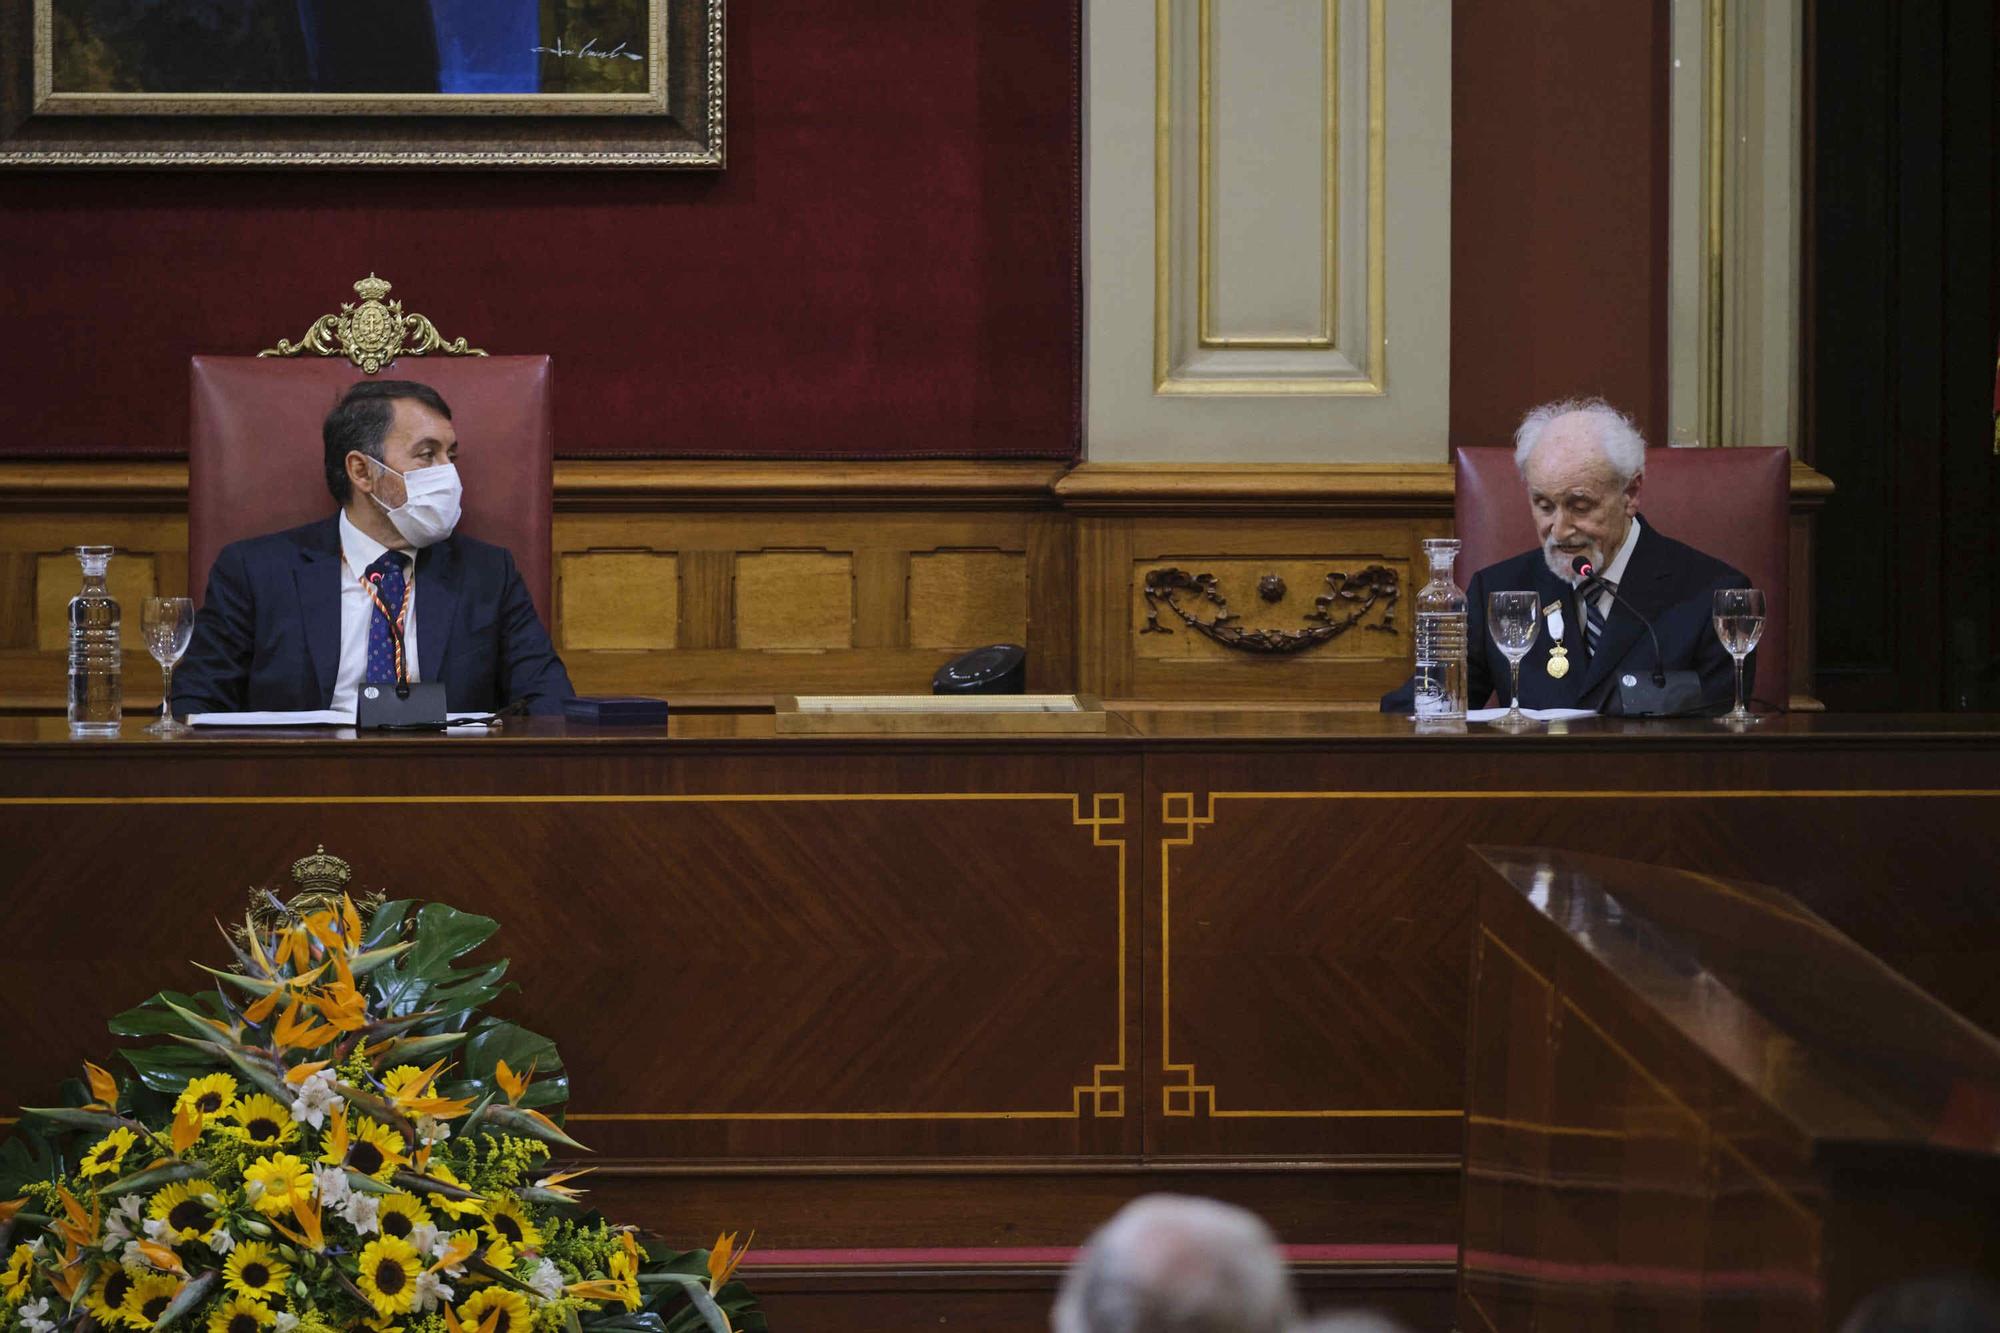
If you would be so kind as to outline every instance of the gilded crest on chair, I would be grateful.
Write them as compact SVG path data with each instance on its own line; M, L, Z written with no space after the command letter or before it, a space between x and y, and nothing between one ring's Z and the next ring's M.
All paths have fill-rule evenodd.
M405 313L399 300L384 301L392 285L372 274L354 284L354 289L361 298L358 304L342 302L339 311L322 316L312 324L297 344L281 338L275 347L258 352L259 357L298 356L310 352L323 356L343 355L366 374L374 374L401 355L423 356L434 351L445 355L486 356L485 350L469 347L464 337L446 341L427 317L413 312Z

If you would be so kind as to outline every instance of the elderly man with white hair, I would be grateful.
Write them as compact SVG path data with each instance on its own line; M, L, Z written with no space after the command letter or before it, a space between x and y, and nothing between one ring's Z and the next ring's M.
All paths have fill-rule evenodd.
M1656 670L1697 673L1702 709L1726 708L1734 695L1733 667L1712 626L1713 592L1751 585L1739 571L1662 533L1638 515L1647 445L1629 418L1598 398L1553 402L1528 411L1515 434L1515 455L1542 546L1476 572L1467 588L1467 705L1478 708L1509 683L1508 661L1486 631L1486 594L1498 590L1538 591L1544 615L1542 630L1520 668L1522 706L1622 712L1621 684L1650 680ZM1382 698L1383 711L1410 711L1413 687L1408 684ZM1573 566L1582 556L1609 587L1586 583ZM1647 622L1658 637L1657 658Z
M1160 1194L1141 1197L1126 1206L1092 1236L1065 1277L1052 1316L1053 1333L1284 1333L1299 1315L1281 1252L1266 1225L1243 1209L1209 1199Z

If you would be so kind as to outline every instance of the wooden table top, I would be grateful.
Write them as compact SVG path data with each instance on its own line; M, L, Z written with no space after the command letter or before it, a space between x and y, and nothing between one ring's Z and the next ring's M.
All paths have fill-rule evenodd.
M1105 732L1093 734L780 735L770 711L676 713L665 727L602 727L546 717L511 720L489 734L359 733L342 727L198 729L186 737L163 739L144 734L151 717L128 717L118 737L75 739L61 718L0 717L0 755L25 752L158 754L163 746L209 753L287 747L476 747L565 751L599 748L689 750L715 746L813 750L846 749L1097 750L1206 748L1209 744L1425 750L1474 747L1478 750L1668 746L1726 751L1744 748L1922 744L1988 746L2000 743L2000 714L1794 714L1769 716L1748 731L1735 732L1709 719L1639 720L1600 717L1552 724L1517 735L1474 723L1463 734L1418 735L1407 716L1324 708L1113 707Z

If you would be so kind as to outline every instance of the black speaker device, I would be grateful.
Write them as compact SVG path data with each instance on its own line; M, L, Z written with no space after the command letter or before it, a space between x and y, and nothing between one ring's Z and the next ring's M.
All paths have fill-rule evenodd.
M947 663L936 672L932 681L932 692L936 695L985 694L1023 694L1026 686L1025 670L1026 650L1018 645L996 644L971 651Z

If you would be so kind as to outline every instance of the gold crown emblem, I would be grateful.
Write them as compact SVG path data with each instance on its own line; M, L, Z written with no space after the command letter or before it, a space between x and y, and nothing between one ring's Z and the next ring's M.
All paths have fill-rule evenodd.
M427 316L404 311L401 300L383 301L393 285L372 273L352 285L361 299L358 305L342 302L339 311L318 317L297 344L281 338L275 346L257 353L261 357L295 357L309 352L322 356L342 355L367 374L373 375L404 355L422 356L432 352L452 356L487 356L486 351L468 346L464 338L445 340Z
M313 854L303 857L294 862L291 869L292 878L300 893L328 894L336 896L343 892L352 875L351 867L345 860L326 853L323 844L319 844Z

